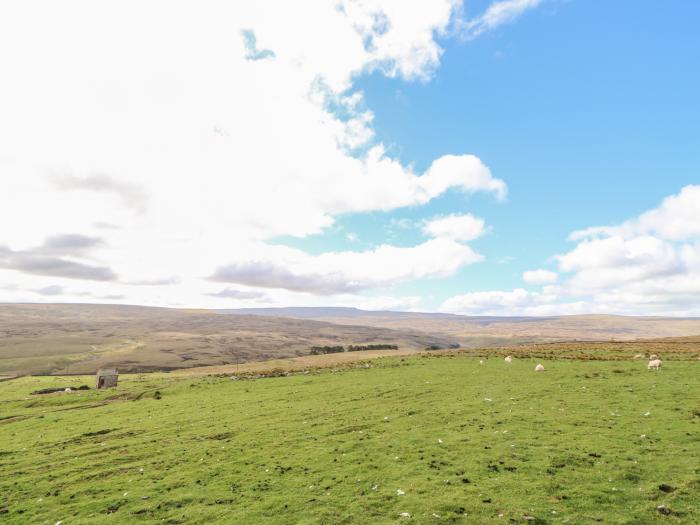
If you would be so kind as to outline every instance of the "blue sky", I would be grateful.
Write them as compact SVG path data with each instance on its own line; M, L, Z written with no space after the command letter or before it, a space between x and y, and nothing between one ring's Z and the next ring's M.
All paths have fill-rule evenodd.
M690 2L551 0L337 0L308 0L303 12L284 0L182 4L159 0L143 5L37 0L37 4L3 3L0 12L0 226L0 257L0 302L110 302L180 307L234 308L255 306L328 305L439 311L476 315L536 315L600 313L700 316L700 67L700 5Z
M679 1L663 7L653 2L597 2L574 0L546 2L517 20L475 40L444 38L439 41L445 50L439 68L430 82L407 82L378 73L363 76L357 83L374 115L377 138L389 146L390 153L421 171L440 155L463 152L477 154L508 187L508 201L499 204L489 195L466 196L454 190L424 206L394 212L343 216L337 222L343 228L300 240L283 239L312 252L373 247L386 241L392 219L424 220L434 215L467 212L486 218L490 233L472 243L487 260L466 268L454 277L400 285L400 293L429 297L432 308L456 292L507 289L523 286L522 272L535 268L555 268L551 257L572 249L569 233L594 225L618 224L658 205L663 198L700 179L700 67L699 4ZM394 228L394 243L412 245L419 239L419 231ZM359 242L348 242L345 233L356 232Z

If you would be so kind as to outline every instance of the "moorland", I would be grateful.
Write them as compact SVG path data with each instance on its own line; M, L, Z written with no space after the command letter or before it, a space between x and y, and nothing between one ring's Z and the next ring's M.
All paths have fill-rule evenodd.
M662 371L647 371L646 362L614 349L582 349L589 343L578 343L579 350L565 358L516 355L511 366L503 362L501 350L484 350L479 358L466 350L381 358L359 362L327 362L325 369L302 363L295 371L279 369L202 368L165 373L123 374L117 389L62 392L42 396L30 394L37 389L92 384L92 376L23 377L0 383L0 517L7 524L42 523L89 524L126 523L306 523L423 523L656 524L700 522L700 361L687 344L678 353L666 355ZM544 363L545 373L533 372L535 363ZM347 353L313 357L335 359ZM599 359L580 359L588 353Z

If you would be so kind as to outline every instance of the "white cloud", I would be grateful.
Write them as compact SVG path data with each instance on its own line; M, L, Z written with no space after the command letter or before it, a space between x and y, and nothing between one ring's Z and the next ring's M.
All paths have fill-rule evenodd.
M261 300L265 299L267 296L263 293L253 289L239 289L228 287L216 292L208 293L209 296L225 299Z
M463 314L484 315L489 315L494 312L502 312L506 311L510 312L515 308L521 308L533 305L537 300L537 294L530 293L524 289L520 288L510 292L498 291L474 292L456 296L450 298L443 303L441 310L447 312Z
M466 294L448 299L441 307L446 311L464 313L543 315L558 313L609 313L614 314L700 316L700 212L700 185L684 187L678 194L667 197L658 207L616 226L594 227L576 232L569 238L579 242L571 251L555 256L560 272L567 276L561 284L546 286L542 292L528 292L523 289ZM525 272L523 278L534 285L536 280L527 279L542 277L538 272ZM543 279L540 284L552 283Z
M573 240L579 240L591 237L608 236L620 236L624 238L629 238L633 236L652 235L665 240L679 241L700 238L700 185L687 185L677 194L665 198L659 207L648 211L636 218L617 226L594 227L573 232L570 237Z
M449 189L454 188L467 193L473 193L479 191L487 191L495 193L500 200L505 199L507 192L506 184L502 180L493 178L489 170L477 157L470 155L445 155L434 161L423 177L418 178L419 202L424 202L441 195Z
M60 299L79 297L66 279L99 279L85 286L95 297L124 296L129 302L165 305L215 305L222 287L206 280L218 267L243 265L270 250L264 241L279 235L305 236L329 229L338 214L384 211L425 204L448 191L485 192L504 199L507 187L475 156L464 154L440 156L423 174L391 157L374 137L373 115L352 83L360 75L373 70L406 80L428 80L443 54L436 37L445 34L460 3L450 0L406 4L397 0L315 1L299 5L284 1L183 3L163 0L144 3L130 0L111 5L84 0L50 1L0 3L0 159L3 180L0 195L0 223L14 226L0 231L0 244L7 247L0 264L0 283L18 287L6 300L24 300L38 289L66 292ZM289 269L295 276L330 281L330 289L359 289L428 276L451 275L458 266L480 258L470 248L454 243L413 247L403 272L384 271L385 253L405 254L390 245L369 253L294 258ZM102 239L101 244L60 256L31 252L51 237L67 235ZM376 280L345 266L344 259L381 270ZM441 249L454 260L424 261L430 249Z
M51 238L42 246L37 248L25 250L13 250L0 245L0 268L32 275L49 276L70 279L75 279L95 281L115 281L118 277L111 268L75 260L73 252L76 246L67 244L75 240L66 241L59 238ZM84 250L84 245L79 247Z
M462 215L452 215L432 219L426 222L422 229L423 233L428 236L438 238L445 238L457 241L467 242L475 239L483 235L485 228L484 220L469 214Z
M434 39L435 33L444 33L448 27L455 12L462 3L458 0L443 0L408 4L401 0L342 0L336 4L339 10L346 14L354 29L362 38L368 55L367 64L368 69L379 69L389 76L400 76L407 79L428 79L433 70L438 66L442 50Z
M530 292L520 287L511 291L496 291L476 292L455 296L445 301L439 309L445 312L466 315L511 316L543 316L587 313L588 305L583 302L569 302L565 303L557 302L558 297L549 291L539 292Z
M560 270L564 272L575 272L569 283L591 289L609 288L632 282L685 273L687 269L680 252L673 244L651 236L644 236L625 239L619 236L600 239L587 239L579 243L574 250L557 257Z
M465 266L482 260L482 256L467 246L448 239L434 239L414 247L399 247L383 245L371 251L359 252L330 252L313 257L301 251L283 247L268 247L255 257L242 258L218 268L209 279L213 281L234 283L263 288L283 289L325 295L358 292L369 288L384 287L409 280L450 276Z
M90 173L81 177L65 173L52 175L52 181L56 189L64 191L101 192L111 193L120 198L124 206L134 209L139 212L144 212L147 206L148 201L148 197L138 185L123 182L108 175L97 173ZM92 196L88 193L85 197L89 198Z
M472 39L503 24L511 22L520 16L526 11L540 5L543 0L499 0L493 2L484 13L477 17L467 21L462 24L462 29L466 37Z
M543 269L536 269L538 270L527 271L523 273L522 277L524 282L531 284L550 284L555 283L558 279L558 274L555 272Z

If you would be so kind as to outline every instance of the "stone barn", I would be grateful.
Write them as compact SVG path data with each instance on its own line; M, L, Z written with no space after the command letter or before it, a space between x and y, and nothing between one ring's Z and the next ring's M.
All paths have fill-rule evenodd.
M118 382L118 372L116 368L112 368L110 369L101 369L97 371L96 378L96 389L111 388L116 387Z

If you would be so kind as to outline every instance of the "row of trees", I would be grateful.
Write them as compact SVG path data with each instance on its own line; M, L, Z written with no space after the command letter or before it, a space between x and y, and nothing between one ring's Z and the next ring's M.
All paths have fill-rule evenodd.
M398 345L386 344L372 344L368 345L350 345L347 350L351 352L354 351L380 350L398 350Z
M345 348L342 346L313 346L310 350L311 355L316 355L334 353L338 353L345 352Z
M342 346L315 346L311 347L310 352L311 355L317 355L335 353L360 351L377 350L398 350L398 345L386 344L372 344L368 345L351 345L347 347L347 350Z
M458 349L462 346L458 343L451 343L446 346L436 345L431 345L427 347L426 346L426 350L442 350L447 348L448 349Z

